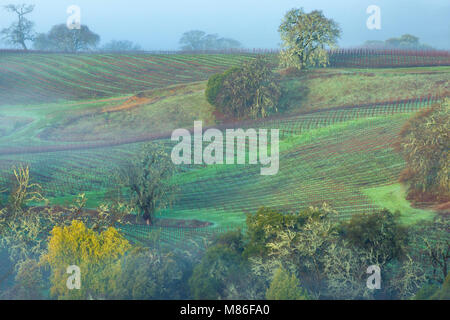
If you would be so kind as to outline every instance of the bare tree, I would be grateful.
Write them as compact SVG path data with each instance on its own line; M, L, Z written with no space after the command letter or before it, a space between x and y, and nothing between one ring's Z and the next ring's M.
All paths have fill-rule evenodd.
M0 33L2 37L3 41L13 45L20 45L24 50L28 50L27 49L26 41L33 41L35 36L34 31L34 23L26 18L25 16L33 11L35 6L33 5L22 4L18 5L11 4L4 6L6 10L16 14L18 19L17 21L12 23L10 27L3 29Z

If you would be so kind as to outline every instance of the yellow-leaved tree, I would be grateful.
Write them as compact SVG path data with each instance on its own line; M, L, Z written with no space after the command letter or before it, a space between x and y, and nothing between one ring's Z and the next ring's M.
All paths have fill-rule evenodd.
M108 293L115 290L116 280L120 275L121 270L120 259L131 247L130 243L114 228L111 227L99 234L91 229L87 228L83 222L77 220L73 220L70 226L63 227L55 226L52 231L48 247L48 252L42 258L42 262L50 267L52 273L51 278L52 285L50 294L54 297L60 299L103 299L107 297ZM70 290L67 285L67 280L72 275L67 273L67 268L74 265L80 268L81 280L81 284L80 289L74 289Z

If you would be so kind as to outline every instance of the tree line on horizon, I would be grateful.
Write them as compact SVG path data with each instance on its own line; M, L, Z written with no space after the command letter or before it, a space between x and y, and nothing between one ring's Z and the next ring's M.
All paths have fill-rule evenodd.
M10 4L3 7L4 9L16 15L18 19L8 27L0 30L0 38L5 43L15 47L20 47L25 51L29 50L28 42L32 42L32 48L41 51L59 51L66 52L101 51L113 52L132 51L141 51L142 49L140 45L128 40L113 40L99 47L101 37L85 25L81 25L78 29L69 29L64 23L55 25L46 33L36 33L34 29L35 23L27 18L26 16L33 12L35 7L34 5L21 4L19 5ZM189 51L212 50L224 50L241 48L242 44L237 40L222 37L217 34L207 34L203 31L197 30L193 30L184 33L180 40L181 50Z
M378 40L368 40L360 47L370 49L394 49L399 50L397 49L404 50L431 50L435 49L431 46L420 42L419 38L413 35L409 34L405 34L398 38L390 38L384 41Z
M101 37L85 25L81 25L79 29L70 29L64 24L58 24L54 26L46 33L36 33L34 29L35 23L26 17L35 10L35 5L21 4L10 4L2 7L6 10L17 16L17 20L8 27L0 30L0 41L15 47L19 47L26 51L30 49L27 43L32 42L32 48L41 51L52 51L73 52L96 51L116 52L127 51L142 51L141 46L128 40L113 40L99 47ZM185 51L202 51L242 49L243 45L235 39L223 37L218 34L209 34L200 30L191 30L182 34L179 43L179 49ZM419 38L410 34L405 34L398 38L390 38L384 41L376 40L369 40L360 46L361 48L382 49L427 50L431 50L435 48L420 42ZM286 16L284 23L279 30L284 44L290 41L288 32L289 24L297 20L305 28L313 28L317 22L324 21L320 15L320 11L316 10L306 15L300 15L302 9L294 9L289 11L290 17ZM337 47L336 36L341 32L336 22L330 19L325 26L329 28L327 35L322 42L329 47ZM298 54L308 55L307 51ZM285 54L289 51L282 48ZM303 16L299 21L298 16ZM285 60L290 57L284 56Z

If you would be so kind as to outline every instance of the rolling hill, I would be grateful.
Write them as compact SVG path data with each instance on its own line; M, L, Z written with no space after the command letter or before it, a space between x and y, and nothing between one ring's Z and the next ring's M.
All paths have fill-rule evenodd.
M174 144L168 138L175 128L191 128L194 120L203 120L206 126L280 129L281 141L280 172L277 176L265 177L259 175L259 166L242 165L220 166L183 166L174 181L182 189L173 208L159 213L168 218L196 219L214 222L210 229L242 226L246 213L251 213L263 206L292 211L326 202L339 211L338 219L344 219L356 213L371 212L386 207L392 210L401 209L403 222L410 224L435 216L434 211L414 208L406 201L394 203L388 199L404 199L404 190L396 180L405 163L392 147L404 122L415 112L430 105L449 94L450 67L368 68L338 68L316 69L300 73L284 74L277 69L283 90L281 113L260 121L224 120L205 99L204 92L208 76L252 58L252 54L214 55L58 55L35 54L22 56L13 54L0 56L0 183L8 184L12 166L22 163L30 165L33 179L42 185L53 204L64 204L80 193L87 193L89 207L96 207L115 186L114 173L118 167L139 151L146 142L161 142L170 150Z

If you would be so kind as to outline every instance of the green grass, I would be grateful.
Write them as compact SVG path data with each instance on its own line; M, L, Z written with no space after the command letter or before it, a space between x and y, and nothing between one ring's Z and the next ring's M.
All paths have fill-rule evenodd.
M132 138L141 134L168 133L178 128L186 127L191 128L195 120L202 120L205 126L215 124L213 113L214 109L204 98L205 83L201 82L173 88L160 89L144 93L146 98L155 102L145 103L128 110L106 113L99 113L99 106L94 106L85 110L85 115L75 120L70 114L58 124L56 129L48 129L48 133L54 140L65 141L114 140L120 131L120 138Z
M355 213L372 212L382 208L379 204L371 201L362 191L369 186L376 187L391 183L403 168L403 160L388 146L408 115L397 115L395 116L356 120L313 130L301 135L288 138L281 143L280 171L277 175L269 177L260 176L259 166L241 165L227 166L219 165L203 168L179 175L177 181L182 188L179 204L166 216L177 215L179 210L207 211L209 219L222 220L243 221L245 212L254 212L261 206L281 208L287 211L301 210L311 205L320 205L325 201L340 212L340 217L344 219ZM390 128L382 132L380 128ZM220 217L228 214L229 218Z
M118 112L101 112L105 109L122 105L130 96L116 97L106 101L86 101L24 106L0 106L0 125L3 118L6 123L11 123L11 119L26 119L21 126L14 131L10 128L5 128L5 135L0 136L0 146L7 147L12 145L19 146L26 146L47 145L94 141L112 141L118 138L132 138L139 135L166 132L182 127L192 127L194 120L203 120L205 126L215 124L213 113L214 109L204 98L205 81L181 86L171 87L144 92L147 99L151 99L153 102L143 104L131 109Z
M399 100L403 99L416 98L430 94L442 93L448 91L450 67L436 67L432 68L372 69L328 69L324 72L314 70L299 76L288 77L282 82L284 91L288 93L282 99L282 108L291 114L300 111L305 112L320 109L340 106L373 103L379 101Z
M432 220L436 215L435 213L429 210L425 210L412 207L409 201L406 200L406 194L405 187L398 183L389 185L365 189L362 192L369 197L372 202L381 208L385 208L393 212L399 211L401 214L401 221L405 224L409 225L417 223L421 221Z
M94 209L94 208L98 208L99 204L105 202L105 198L104 200L105 195L108 191L108 189L100 189L100 190L84 192L87 200L86 203L86 207ZM75 202L78 197L78 195L68 195L66 196L54 197L50 199L52 205L69 206L75 203Z

